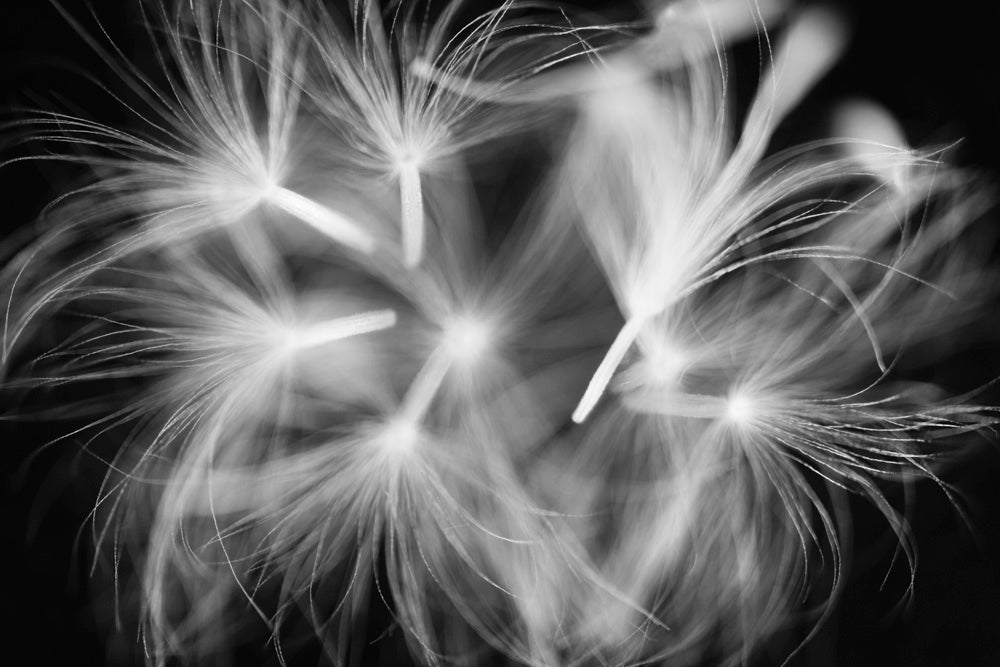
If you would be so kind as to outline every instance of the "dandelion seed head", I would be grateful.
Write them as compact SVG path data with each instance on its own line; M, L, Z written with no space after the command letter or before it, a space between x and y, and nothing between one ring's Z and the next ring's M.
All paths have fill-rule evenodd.
M113 505L107 527L135 537L152 662L211 662L226 640L232 601L248 602L270 624L281 663L282 616L308 613L324 648L352 635L375 588L390 604L409 645L427 664L466 663L485 643L521 665L736 662L785 625L813 548L830 553L839 572L840 492L857 491L876 504L909 553L902 521L879 485L918 474L934 479L935 439L992 423L983 408L890 384L903 344L954 328L930 292L985 284L957 240L984 199L934 153L910 149L892 117L871 105L847 107L835 118L838 137L767 157L777 127L839 56L847 35L836 15L808 8L771 38L762 25L785 10L785 0L690 0L656 5L639 37L627 25L589 25L556 5L510 0L462 24L470 3L360 0L339 12L295 0L184 0L173 17L161 2L165 87L154 77L123 75L142 128L136 133L53 113L41 122L46 138L92 151L93 185L53 211L58 230L25 253L33 263L2 271L12 339L28 339L26 322L54 312L53 332L22 385L33 389L79 381L129 390L80 403L95 439L133 426L99 503ZM526 136L546 143L537 193L546 219L494 220L476 204ZM746 111L729 79L727 45L757 35L761 80ZM349 639L327 655L335 665L363 661Z

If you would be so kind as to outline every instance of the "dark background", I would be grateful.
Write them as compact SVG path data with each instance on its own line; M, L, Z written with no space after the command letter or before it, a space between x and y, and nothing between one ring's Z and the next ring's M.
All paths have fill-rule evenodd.
M875 510L855 502L855 536L847 585L838 609L822 631L790 664L813 667L829 665L1000 665L1000 520L1000 460L995 447L982 439L974 456L948 470L945 477L962 493L970 529L940 491L929 484L918 485L912 530L920 554L913 596L906 597L906 567L892 564L892 542ZM845 12L853 25L853 41L845 57L793 115L775 138L777 146L821 135L831 102L846 96L869 96L892 110L915 145L950 143L962 139L948 159L992 178L1000 168L1000 102L995 23L987 19L989 3L977 1L842 0L831 4ZM85 523L101 476L101 467L67 443L39 452L38 445L57 432L49 427L0 424L0 468L3 575L1 632L4 652L26 651L14 664L55 665L101 665L130 653L135 637L129 631L111 638L95 618L88 573L94 552ZM0 15L0 119L16 120L10 109L22 105L74 110L77 106L111 124L125 121L125 113L81 75L88 72L113 83L108 69L49 3L42 0L6 2ZM25 227L76 173L54 164L20 163L0 168L1 218L4 234ZM97 14L121 47L141 65L149 65L144 32L136 26L135 0L95 2ZM972 346L940 373L942 381L960 388L1000 375L998 346ZM759 655L754 665L779 664L788 644L778 641ZM0 131L0 161L25 153L8 141L17 131ZM372 664L397 665L395 648L371 648ZM633 8L625 4L590 2L628 17ZM86 17L85 5L66 0L73 15ZM246 664L258 664L262 654L247 653ZM995 390L986 396L998 405L1000 398ZM794 631L783 642L802 637Z

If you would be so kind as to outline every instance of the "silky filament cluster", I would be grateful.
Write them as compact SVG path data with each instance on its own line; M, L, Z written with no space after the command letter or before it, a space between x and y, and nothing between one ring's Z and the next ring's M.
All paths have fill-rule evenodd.
M817 628L839 589L851 494L874 503L912 568L915 557L894 489L922 477L952 493L935 470L993 418L992 408L918 378L911 349L932 365L937 341L955 339L990 297L984 251L970 240L991 198L976 178L947 163L946 149L911 147L890 115L875 103L856 99L830 111L830 134L775 152L773 134L846 48L848 25L830 10L745 0L686 0L653 6L638 23L601 22L591 13L541 2L506 0L486 9L472 2L233 0L139 2L158 71L137 71L107 42L79 29L116 71L107 87L132 117L125 127L55 110L22 112L14 132L40 157L78 164L88 179L44 210L34 239L10 252L3 270L3 386L13 417L49 400L70 426L58 445L113 452L92 516L93 540L129 573L115 584L139 617L141 649L152 664L211 662L239 642L247 623L263 623L280 662L294 664L302 626L332 664L360 664L373 604L385 609L416 661L429 664L603 665L740 663L776 633L799 622ZM760 75L745 113L733 112L732 46L757 41ZM522 149L543 163L531 185L505 190L505 175L523 169Z

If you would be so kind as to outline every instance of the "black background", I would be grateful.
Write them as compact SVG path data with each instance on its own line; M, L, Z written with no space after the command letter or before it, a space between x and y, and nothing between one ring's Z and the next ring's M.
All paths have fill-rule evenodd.
M875 511L855 502L856 533L848 585L832 619L791 665L1000 665L1000 520L1000 455L985 440L973 457L948 469L946 477L963 493L971 529L932 485L919 485L912 529L920 554L913 597L906 598L906 568L892 565L892 546ZM778 145L821 135L830 103L844 96L868 96L882 103L896 114L914 145L962 142L949 154L952 161L978 171L993 182L1000 167L1000 102L995 23L987 19L990 3L965 0L942 2L891 0L843 0L832 4L846 13L853 26L852 44L843 60L793 114L774 140ZM100 467L66 443L38 453L38 445L55 432L45 427L4 426L0 443L2 557L6 558L0 595L2 653L24 652L10 664L61 665L102 665L131 652L132 633L110 637L95 620L87 585L93 548L84 525L101 475ZM89 71L112 83L107 67L45 0L23 0L5 3L0 14L0 100L5 120L18 118L10 109L23 104L73 110L75 104L110 124L124 120L124 112L80 75ZM21 163L0 168L0 216L5 234L25 227L76 172L51 164ZM144 32L136 26L135 0L94 3L96 12L121 47L141 64L149 65ZM968 349L956 365L940 372L947 384L977 383L1000 374L999 346ZM5 142L17 132L0 132L0 160L24 154L22 149ZM754 664L779 664L783 643L763 651ZM396 664L395 651L371 649L372 664ZM73 15L86 16L84 5L65 0ZM625 17L632 10L629 6L603 3ZM263 660L248 654L247 665ZM987 396L1000 404L996 391Z

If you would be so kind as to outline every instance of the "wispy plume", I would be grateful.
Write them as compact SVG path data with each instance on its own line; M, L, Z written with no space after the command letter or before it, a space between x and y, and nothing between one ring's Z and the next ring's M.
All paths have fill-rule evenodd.
M937 387L917 371L944 360L940 342L960 340L995 296L993 274L976 239L993 197L977 176L949 164L947 147L918 148L886 109L867 99L846 100L828 114L833 134L777 151L776 134L849 45L849 26L831 10L776 1L712 0L650 5L644 21L622 22L548 3L505 1L483 12L470 3L189 0L141 4L154 71L134 68L108 37L59 9L115 74L104 91L128 113L124 126L52 110L26 112L7 131L39 149L34 157L78 165L88 178L43 211L37 237L11 251L3 272L3 389L16 417L54 408L73 425L59 442L78 440L96 456L114 446L91 518L93 543L112 552L119 598L136 590L142 654L152 664L223 659L258 620L279 663L294 664L305 634L329 664L361 665L380 609L418 662L481 665L497 656L527 665L742 664L790 623L807 623L806 642L836 603L849 562L850 496L864 497L880 512L914 578L917 553L893 488L924 479L963 511L941 468L996 419L978 387ZM760 56L753 94L740 113L729 66L733 47L754 39Z

